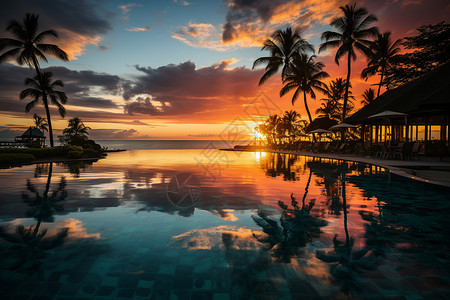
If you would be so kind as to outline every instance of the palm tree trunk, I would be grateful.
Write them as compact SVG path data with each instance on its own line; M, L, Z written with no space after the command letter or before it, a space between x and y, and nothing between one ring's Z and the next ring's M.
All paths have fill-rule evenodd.
M379 97L382 84L385 70L385 66L384 68L383 66L381 75L380 80L380 81L377 94L377 98Z
M342 121L343 123L346 117L347 106L349 90L350 81L351 69L351 53L349 50L348 57L348 70L346 83L345 90L343 108L342 117ZM341 132L341 142L345 142L345 139L346 129L343 129Z
M44 202L48 197L48 193L50 188L52 175L52 167L53 163L50 163L49 168L47 181L45 189L43 194ZM36 237L40 227L42 220L43 219L39 218L35 228L32 235ZM40 213L40 211L38 214L39 217Z
M309 175L308 180L306 185L304 194L302 200L302 209L304 209L305 205L305 200L308 193L309 185L310 185L312 172L310 168L309 173Z
M312 122L312 118L307 104L306 93L304 90L304 105L307 112L310 123L311 124ZM314 132L313 135L313 141L316 142L316 138Z
M50 113L48 105L48 103L46 95L44 95L43 100L47 117L48 126L48 130L50 141L50 147L53 147L54 145L52 129L51 121L50 117ZM42 74L40 69L39 64L36 57L34 55L33 57L33 64L39 80L39 82L42 86Z
M350 83L351 67L351 53L349 50L348 57L348 69L346 85L345 90L343 107L342 118L342 122L344 122L346 115L347 106L348 98L349 87Z
M349 241L350 241L348 229L348 225L347 208L346 196L345 179L345 173L344 173L340 176L342 176L342 195L343 203L344 223L344 229L346 237L346 243L347 251L347 255L350 255Z
M48 102L46 94L43 95L43 100L47 117L48 129L49 136L50 140L50 147L54 147L53 135L52 130L52 125L50 117L50 113L49 109Z

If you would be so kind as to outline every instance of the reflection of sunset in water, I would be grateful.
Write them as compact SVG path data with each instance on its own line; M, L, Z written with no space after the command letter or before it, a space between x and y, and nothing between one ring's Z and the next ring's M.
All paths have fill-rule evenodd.
M68 236L61 236L62 247L56 248L51 253L64 271L73 263L102 277L113 275L118 278L114 285L151 279L147 286L161 284L163 279L174 284L182 276L187 281L176 286L205 285L212 291L221 287L221 291L245 290L248 283L264 295L276 295L283 299L291 297L290 292L300 285L317 297L343 297L361 285L362 292L371 285L371 276L381 269L397 272L396 266L422 268L436 277L435 266L443 265L430 252L435 244L441 249L449 249L445 226L436 231L436 224L446 224L446 194L388 174L386 170L374 166L326 159L266 153L225 152L200 150L136 150L109 154L107 158L88 164L41 164L0 171L0 179L4 187L0 192L1 221L12 229L22 225L32 231L40 225L39 231L48 230L48 240L65 228ZM201 192L194 206L180 207L168 198L168 183L180 174L191 174L198 179ZM39 200L28 184L28 180L42 196L56 190L64 177L64 198L56 205ZM96 254L97 258L73 262L70 254L64 254L69 249L81 256ZM22 191L34 201L23 202ZM415 256L416 252L426 256L426 262ZM74 272L70 280L78 280L80 273ZM35 198L44 213L35 207ZM125 276L139 276L138 281L131 279ZM7 245L6 240L0 239L0 245Z

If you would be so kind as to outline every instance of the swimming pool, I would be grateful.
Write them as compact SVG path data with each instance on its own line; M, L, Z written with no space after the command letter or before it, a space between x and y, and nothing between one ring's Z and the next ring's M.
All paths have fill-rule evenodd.
M0 217L1 299L70 299L128 299L132 298L171 299L258 299L345 298L349 295L376 299L401 296L411 299L449 297L450 245L450 201L449 190L392 175L385 169L371 165L316 158L264 153L226 153L200 150L136 150L110 154L106 159L84 163L32 165L0 171Z

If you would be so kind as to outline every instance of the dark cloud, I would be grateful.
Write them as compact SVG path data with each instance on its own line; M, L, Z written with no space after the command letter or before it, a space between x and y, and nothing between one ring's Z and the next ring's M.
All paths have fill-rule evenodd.
M0 126L0 140L6 141L10 141L14 140L15 137L21 135L26 129L26 127L23 127L23 129L12 129L8 127L10 126Z
M69 0L16 0L12 1L3 1L0 13L0 25L2 30L6 27L7 23L10 19L16 19L21 20L28 12L40 15L39 21L42 29L47 28L65 28L83 35L104 34L113 28L109 22L114 15L114 12L108 12L100 7L102 2L82 0L73 1ZM99 12L103 12L101 15Z
M197 69L193 62L188 61L177 65L169 65L156 68L136 66L136 69L144 73L144 75L137 77L135 83L124 87L124 98L130 100L125 106L125 112L129 114L146 114L155 116L184 115L209 112L214 113L229 109L231 114L235 114L239 108L239 100L243 97L255 96L257 87L256 83L262 71L251 70L244 67L228 68L230 61L226 61L206 67ZM131 101L134 96L138 97Z
M10 19L22 20L26 13L30 12L39 15L39 30L55 29L59 33L58 45L68 53L70 60L83 53L87 45L92 44L97 45L103 35L112 30L112 26L111 22L115 17L115 13L106 9L101 1L97 1L79 0L75 1L67 0L16 0L12 1L3 1L0 13L0 32L2 36L9 34L4 31ZM54 42L50 38L49 42Z
M236 38L237 31L236 28L237 25L244 26L250 26L249 24L260 21L264 24L270 21L271 18L275 12L275 9L281 5L293 1L285 0L224 0L228 5L228 10L225 23L224 25L222 38L225 43Z
M114 108L118 106L110 99L92 96L95 93L103 93L116 95L121 92L121 79L117 76L89 71L75 71L62 67L50 67L43 70L53 72L53 78L62 80L65 86L59 89L65 92L68 97L68 105L83 107L102 108ZM10 64L2 64L0 67L0 98L0 111L5 112L24 112L25 105L28 101L27 100L19 101L19 92L25 88L24 81L25 78L34 76L34 72L28 68L18 66Z

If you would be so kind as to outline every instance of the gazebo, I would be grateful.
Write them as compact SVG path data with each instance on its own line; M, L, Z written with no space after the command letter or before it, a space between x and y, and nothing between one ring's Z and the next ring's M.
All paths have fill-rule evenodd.
M393 143L406 142L420 142L423 146L423 152L430 154L450 154L449 142L450 138L449 126L450 118L450 62L440 66L418 78L393 90L388 90L373 101L346 119L345 122L352 124L358 124L362 125L363 140L367 143L374 144L389 142Z
M38 145L41 147L45 145L45 142L46 138L43 132L37 128L35 127L31 127L31 126L20 136L16 136L15 138L15 142L20 143L36 145Z

